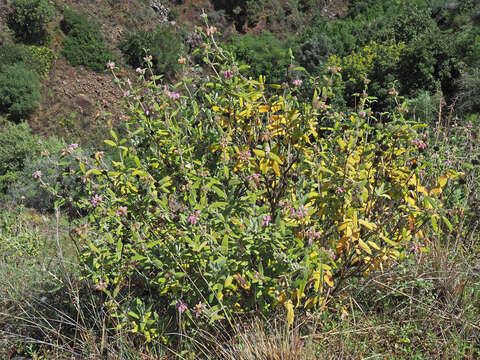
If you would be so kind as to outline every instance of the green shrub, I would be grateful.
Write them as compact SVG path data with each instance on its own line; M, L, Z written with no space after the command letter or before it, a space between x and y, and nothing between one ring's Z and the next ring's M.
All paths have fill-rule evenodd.
M43 77L47 76L50 69L57 57L53 51L47 47L41 46L34 46L34 45L27 48L29 54L29 58L28 63L34 71L38 74Z
M323 308L331 296L341 291L346 279L368 274L394 259L400 258L403 246L429 233L429 220L436 221L439 195L446 182L455 173L446 173L432 189L422 186L419 172L424 163L411 164L423 150L421 126L413 126L404 120L401 113L392 114L392 121L384 126L373 127L367 98L362 100L361 111L344 116L320 103L317 96L329 94L317 88L313 100L297 97L298 86L272 86L274 93L268 92L262 80L245 80L236 73L237 64L229 63L230 54L211 52L207 46L204 56L219 61L206 76L182 81L173 89L149 80L133 91L144 97L131 96L125 108L129 119L127 137L122 139L113 131L106 143L118 152L118 161L105 162L100 156L80 158L81 176L85 177L89 196L81 201L91 211L86 232L79 232L80 258L86 274L106 296L111 313L111 327L139 334L147 342L166 333L186 332L236 314L256 312L270 313L279 308L285 309L288 323L292 325L295 311L312 308ZM327 120L334 123L321 138L317 130ZM190 90L188 97L175 93L180 89Z
M82 149L76 144L67 145L62 141L55 137L51 137L47 139L39 139L37 142L39 150L33 154L29 154L25 160L24 166L16 181L9 186L8 191L9 198L28 207L36 209L40 211L53 211L56 199L63 198L63 211L73 216L83 215L80 209L75 206L75 204L83 193L82 178L75 173L78 169L77 163L74 159L83 153ZM53 189L43 184L55 184ZM39 174L39 179L31 175L36 173Z
M27 123L14 124L8 122L0 131L0 193L5 193L8 187L16 181L22 173L28 159L38 158L39 154L39 147L37 143L38 139L33 136Z
M19 44L11 44L5 43L0 48L0 72L2 67L7 66L14 65L19 63L23 63L27 62L30 56L28 49L24 46Z
M114 58L104 41L104 39L97 24L89 20L86 15L69 10L65 10L63 19L60 26L67 36L63 43L62 53L74 67L82 65L89 69L96 71L101 71L105 69L107 62L112 61Z
M0 110L8 113L13 119L18 120L25 117L34 110L41 98L40 87L40 83L38 75L21 63L15 65L5 66L0 69Z
M287 48L275 35L265 30L261 35L254 35L248 34L241 36L234 36L231 42L228 46L229 50L234 53L235 57L240 63L244 63L250 66L245 75L257 78L261 74L267 76L267 82L279 83L285 80L290 60Z
M8 25L14 32L16 38L21 41L28 43L36 43L43 42L46 38L45 26L55 15L55 10L48 0L13 0L11 4L12 10L8 17Z
M163 74L172 78L179 67L178 60L180 56L182 47L182 40L179 34L168 28L164 27L160 27L153 31L140 30L134 33L129 33L125 35L120 47L125 57L128 64L135 68L140 67L144 67L145 63L144 59L147 54L152 56L153 66L154 73Z

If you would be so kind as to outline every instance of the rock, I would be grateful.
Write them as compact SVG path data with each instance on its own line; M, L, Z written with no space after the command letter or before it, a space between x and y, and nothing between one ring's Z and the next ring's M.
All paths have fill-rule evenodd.
M87 95L83 94L78 94L73 100L73 102L84 110L88 110L92 108L93 104L89 97Z

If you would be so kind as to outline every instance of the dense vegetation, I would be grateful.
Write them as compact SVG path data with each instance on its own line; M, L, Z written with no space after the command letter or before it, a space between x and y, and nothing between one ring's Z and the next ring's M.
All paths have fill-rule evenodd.
M199 16L194 25L171 22L187 14L188 1L156 2L152 15L161 25L141 24L142 14L139 10L130 22L119 15L118 24L130 24L116 37L97 24L102 22L81 8L42 0L13 0L8 8L6 40L0 48L0 199L3 205L0 215L0 358L90 358L321 359L379 357L402 359L458 358L473 359L480 356L479 186L480 166L480 4L476 2L374 0L354 1L211 1L210 13ZM97 79L106 70L120 97L114 121L108 122L109 138L94 142L104 131L99 127L79 138L42 137L33 130L43 111L56 61L73 74L84 72ZM91 101L84 95L72 99L84 105ZM109 3L113 15L121 4ZM106 99L96 99L95 108L100 108Z

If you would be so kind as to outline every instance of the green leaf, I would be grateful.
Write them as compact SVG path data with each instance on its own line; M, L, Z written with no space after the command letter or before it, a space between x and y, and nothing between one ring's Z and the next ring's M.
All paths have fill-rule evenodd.
M107 139L103 141L108 145L113 146L111 147L116 147L117 145L116 143L110 140Z

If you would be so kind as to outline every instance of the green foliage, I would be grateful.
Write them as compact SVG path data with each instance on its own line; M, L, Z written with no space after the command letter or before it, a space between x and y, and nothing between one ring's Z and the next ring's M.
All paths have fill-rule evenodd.
M45 243L45 238L37 231L33 231L26 226L26 221L21 221L22 207L15 211L0 210L0 259L2 262L15 263L19 260L25 258L33 258L39 255Z
M68 9L64 11L64 17L61 23L61 27L67 36L63 43L62 53L74 67L82 65L90 69L97 71L101 71L105 69L106 63L115 59L104 41L103 35L101 34L99 26L88 18L85 14L78 13Z
M0 136L0 193L5 193L9 185L15 182L21 175L27 160L38 157L39 146L37 144L37 140L31 133L27 123L14 124L12 123L8 123L1 129Z
M135 68L145 66L145 57L147 53L152 56L153 66L154 73L163 74L170 78L174 76L176 71L179 69L178 59L180 56L182 48L182 40L179 34L167 27L159 27L154 31L140 30L134 33L127 33L119 47L124 55L128 64Z
M46 35L45 26L55 15L55 10L48 0L13 0L11 4L12 10L8 17L8 25L14 32L17 40L29 43L40 43L46 40Z
M233 52L239 62L248 64L250 68L246 71L246 75L257 79L259 75L263 74L268 76L268 82L277 83L284 81L286 79L286 75L290 62L290 58L287 50L284 44L270 32L265 31L260 35L253 35L247 34L243 36L234 36L231 43L227 46L231 52Z
M458 99L457 108L460 114L480 114L480 68L473 68L467 72L463 73L458 82L459 91L459 95Z
M27 50L29 54L29 59L28 63L30 64L32 69L38 74L43 77L47 76L51 67L56 59L57 58L53 51L47 47L41 46L30 46Z
M17 65L5 66L0 69L0 111L7 112L14 120L18 120L24 118L34 110L41 98L39 78L37 74L30 70L22 63L18 63Z

